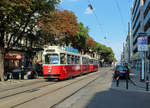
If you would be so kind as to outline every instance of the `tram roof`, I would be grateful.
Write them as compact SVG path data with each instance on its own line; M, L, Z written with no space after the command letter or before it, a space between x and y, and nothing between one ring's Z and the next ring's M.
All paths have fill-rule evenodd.
M66 52L65 47L61 46L46 46L48 47L44 48L44 54L50 53L48 54L53 53L65 53L73 55L75 55L78 56L76 55L81 56L81 54L72 52L71 51L67 51Z

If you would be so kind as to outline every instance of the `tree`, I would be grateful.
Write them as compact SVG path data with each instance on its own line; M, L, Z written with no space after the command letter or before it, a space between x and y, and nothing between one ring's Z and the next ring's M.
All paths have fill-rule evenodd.
M89 37L86 44L86 52L90 53L93 57L93 53L96 51L94 51L96 47L96 46L95 42L93 38L89 36Z
M80 53L81 52L86 50L86 46L88 38L89 38L88 34L89 28L88 27L84 27L84 25L81 21L79 24L78 22L78 26L79 28L74 38L72 38L72 45L73 47L78 49Z
M16 45L18 45L18 41L25 37L26 37L30 36L27 34L36 34L34 33L33 33L35 28L36 28L37 23L37 19L42 16L49 13L53 10L55 9L55 5L59 3L58 0L1 0L0 5L0 27L0 66L1 70L0 71L0 78L3 82L4 64L4 55L5 51L4 47L8 47L6 48L9 49L15 46ZM9 39L8 40L6 44L5 39ZM10 50L6 50L8 51Z
M54 10L56 11L49 13L51 14L47 14L47 16L43 16L39 21L39 27L44 31L50 34L56 38L58 38L57 40L61 41L61 43L66 44L70 44L71 42L71 40L75 35L78 29L77 18L74 14L73 12L66 10Z
M106 46L97 42L96 43L96 53L100 55L100 59L103 60L104 60L104 62L112 63L115 59L114 57L114 53L112 49L112 48Z

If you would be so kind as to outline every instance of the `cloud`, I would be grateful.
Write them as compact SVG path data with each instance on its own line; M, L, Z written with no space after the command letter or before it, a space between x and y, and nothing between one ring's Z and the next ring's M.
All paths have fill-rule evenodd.
M93 14L93 12L89 7L85 10L85 14Z

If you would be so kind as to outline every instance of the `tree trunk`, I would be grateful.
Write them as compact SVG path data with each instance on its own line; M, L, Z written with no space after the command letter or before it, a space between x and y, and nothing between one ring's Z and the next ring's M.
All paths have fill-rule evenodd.
M4 48L0 48L0 80L3 81L4 81Z
M0 28L0 81L4 81L4 41L5 31L5 27L3 23Z

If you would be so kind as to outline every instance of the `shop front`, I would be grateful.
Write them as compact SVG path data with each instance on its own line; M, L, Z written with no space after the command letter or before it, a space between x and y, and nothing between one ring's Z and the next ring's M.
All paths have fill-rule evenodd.
M5 66L4 64L6 71L10 71L15 68L20 67L21 67L21 66L23 62L23 58L22 54L5 54Z
M23 66L24 59L23 54L23 52L10 52L6 54L5 53L4 60L4 73L5 71L4 76L5 81L8 77L8 73L11 73L13 70L14 69L18 68L22 66Z

